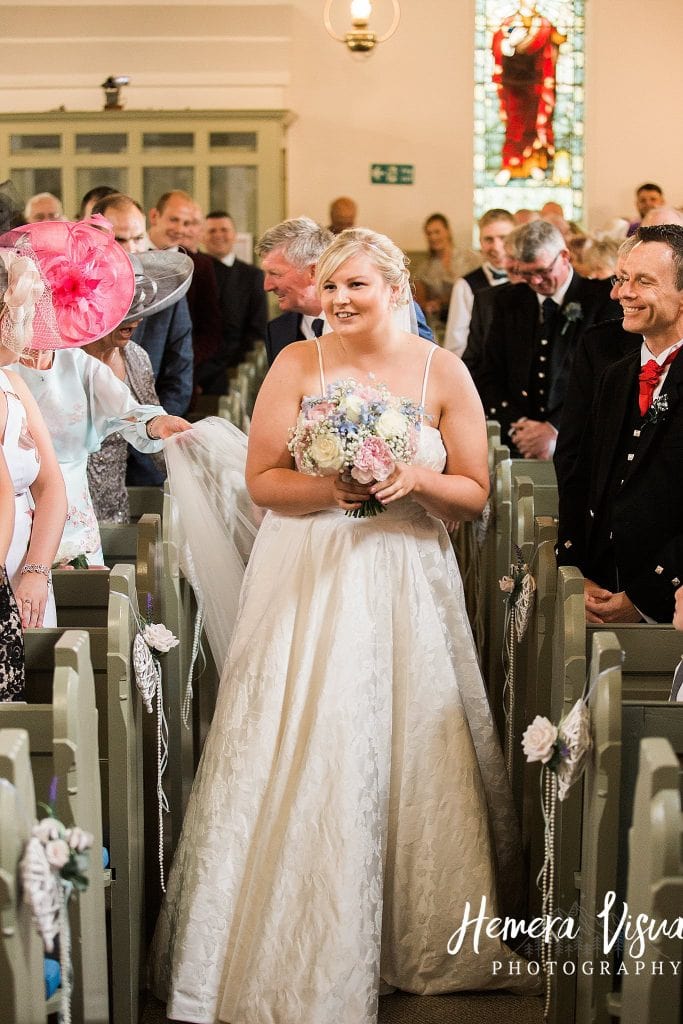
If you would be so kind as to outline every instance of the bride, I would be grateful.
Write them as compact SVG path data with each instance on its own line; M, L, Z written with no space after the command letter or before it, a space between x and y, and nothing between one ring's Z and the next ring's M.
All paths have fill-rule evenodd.
M152 986L174 1020L214 1024L371 1024L376 1021L380 983L421 994L525 985L506 965L515 956L498 941L481 935L477 950L468 938L455 956L448 953L449 938L462 923L468 899L477 913L485 895L488 915L498 914L497 879L515 882L517 831L504 769L465 613L461 582L444 521L477 517L488 496L485 417L469 375L458 357L400 329L396 312L410 297L405 257L388 238L365 229L350 229L338 235L318 263L317 278L330 334L286 347L261 387L252 422L245 475L252 500L267 511L247 568L215 714L199 769L152 948ZM382 482L363 486L336 476L309 476L295 470L286 442L304 396L324 393L328 384L349 378L386 384L390 391L425 407L417 455ZM372 494L385 509L374 518L346 517ZM197 428L173 442L177 450L190 445ZM493 960L506 964L494 978Z

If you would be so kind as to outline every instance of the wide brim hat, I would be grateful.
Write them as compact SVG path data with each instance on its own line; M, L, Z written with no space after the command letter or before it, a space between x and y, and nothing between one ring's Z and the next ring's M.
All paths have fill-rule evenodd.
M81 347L96 341L112 332L127 314L135 294L135 272L127 253L116 241L110 224L103 217L94 217L84 222L47 221L21 226L0 236L0 247L28 257L36 263L48 292L53 317L45 301L36 306L32 324L32 338L26 347L41 350Z
M123 324L151 316L164 310L178 302L187 292L191 283L194 266L192 259L184 253L170 250L155 250L142 253L129 255L135 277L135 293L129 309L123 319Z

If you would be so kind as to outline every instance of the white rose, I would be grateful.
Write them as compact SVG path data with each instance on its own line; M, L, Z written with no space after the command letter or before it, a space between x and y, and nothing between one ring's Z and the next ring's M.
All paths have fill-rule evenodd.
M405 435L408 429L408 420L403 414L394 409L389 409L382 413L375 425L375 431L377 435L386 440L395 437Z
M344 455L340 441L335 435L328 433L321 433L313 441L309 450L309 455L319 469L324 472L338 472L344 464Z
M179 644L179 640L162 623L146 624L143 631L143 637L148 646L162 653L166 653L172 648Z
M33 827L32 834L44 844L51 840L59 839L61 823L57 819L50 817L46 817L39 822Z
M537 715L533 721L527 728L522 737L522 746L528 762L539 761L546 763L550 760L554 752L554 745L558 736L558 729L545 717Z
M61 839L54 839L49 841L45 845L45 853L50 866L59 870L68 862L71 852L68 843Z
M339 404L339 408L341 412L345 414L350 421L354 423L359 423L364 404L363 400L358 396L354 394L348 394Z

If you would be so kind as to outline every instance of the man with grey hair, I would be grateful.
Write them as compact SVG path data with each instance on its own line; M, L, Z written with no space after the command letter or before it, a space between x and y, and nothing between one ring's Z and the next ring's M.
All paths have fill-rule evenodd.
M276 295L282 314L267 324L265 341L269 365L285 346L293 342L320 336L325 328L322 306L315 279L317 261L334 238L333 234L308 217L304 216L284 221L265 232L255 246L265 275L264 289ZM434 340L420 309L416 304L417 323L420 336Z
M320 336L323 329L322 308L315 282L315 273L318 259L333 239L332 234L307 216L284 221L265 232L255 246L265 276L263 288L277 297L282 314L267 325L265 341L269 365L284 347L292 342Z
M48 192L44 192L33 195L27 202L24 211L25 223L35 223L43 221L59 221L64 219L62 203L56 196Z
M508 265L520 282L499 292L485 342L482 369L477 382L487 414L500 422L503 434L510 437L513 454L527 458L550 459L553 455L567 384L576 347L581 335L594 323L619 314L619 307L609 299L610 282L584 279L573 270L564 238L557 228L545 221L535 221L517 228L505 240Z

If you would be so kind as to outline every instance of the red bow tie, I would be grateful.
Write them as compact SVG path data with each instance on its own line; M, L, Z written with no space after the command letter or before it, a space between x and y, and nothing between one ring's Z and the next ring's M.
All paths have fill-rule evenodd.
M652 403L654 393L665 369L681 351L680 347L669 354L663 364L659 365L655 359L651 359L642 366L639 375L639 406L641 417L645 415Z

